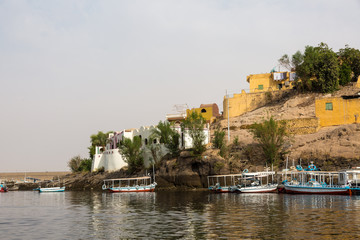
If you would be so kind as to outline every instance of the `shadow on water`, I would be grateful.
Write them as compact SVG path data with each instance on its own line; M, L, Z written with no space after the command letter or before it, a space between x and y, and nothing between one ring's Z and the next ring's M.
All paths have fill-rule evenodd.
M219 238L258 239L277 239L338 238L359 238L360 220L360 196L304 195L266 194L214 194L206 192L184 192L126 193L70 192L51 194L41 194L33 192L13 192L0 195L0 206L1 210L0 221L1 232L16 239L50 239L82 239L162 238L209 239Z

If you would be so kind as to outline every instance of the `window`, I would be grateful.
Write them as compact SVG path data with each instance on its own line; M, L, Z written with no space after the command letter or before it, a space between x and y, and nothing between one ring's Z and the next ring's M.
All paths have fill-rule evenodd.
M326 103L325 110L331 110L332 112L333 108L332 102L328 103Z
M263 85L258 85L258 89L261 90L263 90Z
M148 140L149 139L145 138L145 145L148 145Z
M206 109L202 109L201 112L202 113L206 113Z

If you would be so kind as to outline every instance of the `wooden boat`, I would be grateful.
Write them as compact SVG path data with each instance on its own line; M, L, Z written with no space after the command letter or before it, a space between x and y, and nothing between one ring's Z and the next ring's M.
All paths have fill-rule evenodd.
M46 188L48 187L44 188L40 187L37 189L35 190L37 190L41 193L48 192L64 192L65 190L65 186L63 187L50 187Z
M347 195L351 194L349 185L341 183L344 178L346 174L339 172L312 171L302 171L300 172L295 172L291 173L293 179L289 182L284 182L284 186L286 193L311 194L328 194Z
M151 184L151 178L150 176L146 176L144 177L126 178L112 179L108 179L104 180L104 183L102 187L103 190L113 193L122 192L154 192L154 191L157 184L154 180Z
M242 173L241 183L238 187L238 191L242 193L268 193L277 192L277 190L278 184L274 183L273 184L274 180L273 177L276 173L272 171L260 172L256 172L250 173L246 171ZM269 178L271 178L271 182L270 180Z

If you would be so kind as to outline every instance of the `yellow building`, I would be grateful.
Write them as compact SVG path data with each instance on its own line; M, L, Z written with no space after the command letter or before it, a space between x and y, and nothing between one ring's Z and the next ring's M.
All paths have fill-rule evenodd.
M216 118L216 117L220 116L219 111L218 105L214 103L212 104L202 104L201 103L200 108L187 109L188 110L186 112L188 117L190 113L194 111L202 115L205 120L209 123L213 122Z
M316 99L315 104L315 111L316 115L319 119L320 125L321 127L337 125L357 123L360 123L360 95L353 95L349 96L335 97Z
M245 113L266 105L268 103L281 99L284 95L288 93L288 91L275 91L259 92L247 93L242 89L242 93L236 94L229 96L224 96L223 105L223 118L227 118L229 112L229 117L234 117L239 116Z
M262 92L280 90L285 90L292 89L294 85L295 76L295 72L271 72L273 73L256 74L252 74L248 76L247 77L247 82L249 82L250 86L250 93L257 92Z

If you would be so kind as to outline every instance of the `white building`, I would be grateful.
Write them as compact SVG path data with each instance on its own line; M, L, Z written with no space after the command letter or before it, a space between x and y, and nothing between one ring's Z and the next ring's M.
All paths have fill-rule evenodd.
M120 153L118 148L121 140L124 138L134 139L132 138L138 135L142 141L143 154L145 167L149 167L153 161L153 157L149 148L147 147L151 144L159 144L159 159L163 156L168 153L168 151L163 144L160 144L159 139L154 139L152 143L150 143L150 137L152 130L156 128L156 126L151 126L147 127L141 127L138 129L131 129L125 130L118 132L111 133L108 138L108 142L105 148L100 147L96 147L96 149L92 164L92 172L103 167L105 171L114 171L118 170L127 165ZM192 147L192 140L185 130L185 133L182 133L180 126L174 126L175 130L179 133L180 137L180 149L187 149ZM206 137L204 143L206 146L210 141L210 132L208 126L203 130Z

